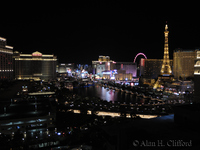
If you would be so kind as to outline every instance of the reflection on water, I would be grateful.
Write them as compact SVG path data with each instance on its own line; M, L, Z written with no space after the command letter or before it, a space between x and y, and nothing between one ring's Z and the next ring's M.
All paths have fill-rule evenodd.
M135 102L135 97L134 95L125 93L126 92L117 91L110 89L109 90L105 88L98 85L94 86L93 86L81 88L75 88L74 87L73 92L81 96L83 96L98 97L104 100L115 102L113 101L127 102L125 103Z

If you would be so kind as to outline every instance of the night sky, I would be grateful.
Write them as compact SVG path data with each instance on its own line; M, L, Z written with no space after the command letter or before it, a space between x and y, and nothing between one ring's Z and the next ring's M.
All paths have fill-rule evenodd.
M178 48L189 49L194 49L200 47L200 32L199 15L198 9L194 9L191 11L180 6L172 8L154 5L160 9L149 7L145 7L141 4L128 3L124 1L111 0L109 1L75 1L57 5L56 6L47 4L28 4L27 6L15 7L10 8L5 7L1 9L2 15L1 13L0 32L0 36L7 38L7 44L13 46L14 46L14 51L19 51L25 53L31 53L35 51L39 51L45 54L53 54L57 56L60 63L62 62L85 63L91 64L91 60L97 60L99 55L109 55L112 60L117 61L132 61L137 53L141 52L145 53L148 58L162 58L164 49L164 30L165 22L168 21L169 31L169 38L170 58L172 59L174 49Z

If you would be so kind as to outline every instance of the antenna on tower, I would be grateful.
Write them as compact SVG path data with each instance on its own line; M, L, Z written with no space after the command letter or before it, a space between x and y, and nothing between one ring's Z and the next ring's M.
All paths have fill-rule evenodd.
M167 31L168 27L167 22L166 20L165 31Z

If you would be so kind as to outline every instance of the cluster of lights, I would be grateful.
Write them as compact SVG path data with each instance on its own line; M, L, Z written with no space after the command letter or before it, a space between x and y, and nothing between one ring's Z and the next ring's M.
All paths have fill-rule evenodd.
M0 70L0 72L10 72L14 70L12 70Z
M57 59L49 59L35 58L15 58L15 60L34 60L47 61L57 61Z
M0 37L0 40L5 41L6 41L6 39L2 37Z
M10 49L14 49L12 48L14 47L6 45L5 47Z
M193 73L196 75L200 75L200 73Z
M55 94L55 92L34 92L32 93L28 93L28 95L44 95L49 94L47 95L51 94Z
M9 54L13 54L13 51L12 50L8 50L0 49L0 52Z
M20 56L25 57L37 56L35 55L37 54L20 54ZM54 57L54 55L40 55L43 57ZM39 55L38 54L38 56L39 56Z
M116 112L110 112L102 111L98 111L97 114L99 116L107 116L116 117L120 117L120 113ZM143 115L137 114L137 116L140 116L142 118L149 119L159 117L156 115ZM68 111L71 111L75 113L80 113L80 110L71 109ZM127 114L127 118L131 118L130 114ZM91 111L87 111L89 112L86 114L90 115L91 113ZM165 109L166 108L162 109L165 110ZM137 110L139 109L138 107ZM104 123L106 123L105 121Z

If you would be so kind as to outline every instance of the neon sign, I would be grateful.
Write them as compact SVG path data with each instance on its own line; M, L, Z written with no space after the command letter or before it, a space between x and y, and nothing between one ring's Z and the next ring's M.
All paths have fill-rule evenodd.
M42 54L32 54L32 56L42 56Z
M42 53L41 53L37 51L33 53L32 52L32 56L42 56Z

